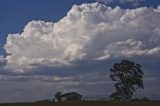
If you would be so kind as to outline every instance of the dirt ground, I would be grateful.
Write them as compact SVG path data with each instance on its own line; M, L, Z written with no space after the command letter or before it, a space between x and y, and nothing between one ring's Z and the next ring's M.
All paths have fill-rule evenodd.
M35 103L14 103L4 104L0 104L0 106L160 106L160 101L158 102L103 102L97 101L99 102L93 101L89 101L91 102L61 102L45 103L39 103L41 102Z

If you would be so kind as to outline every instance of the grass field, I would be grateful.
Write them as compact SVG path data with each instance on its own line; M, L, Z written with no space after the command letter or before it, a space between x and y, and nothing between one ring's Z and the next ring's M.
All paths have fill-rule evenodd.
M0 106L160 106L160 102L100 102L93 101L89 102L60 102L48 103L50 102L46 103L12 103L4 104L0 104Z

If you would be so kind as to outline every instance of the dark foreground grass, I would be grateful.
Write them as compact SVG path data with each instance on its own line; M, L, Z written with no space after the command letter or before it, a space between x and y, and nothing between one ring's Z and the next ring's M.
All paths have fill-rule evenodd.
M160 102L108 102L92 101L88 102L90 101L86 102L58 102L48 103L50 102L46 103L40 103L42 102L33 103L12 103L4 104L0 104L0 106L160 106Z

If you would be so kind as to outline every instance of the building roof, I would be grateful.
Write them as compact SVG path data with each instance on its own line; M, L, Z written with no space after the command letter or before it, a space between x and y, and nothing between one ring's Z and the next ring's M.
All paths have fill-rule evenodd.
M75 92L68 92L70 93L66 93L60 96L60 98L62 97L73 96L71 95L83 96Z

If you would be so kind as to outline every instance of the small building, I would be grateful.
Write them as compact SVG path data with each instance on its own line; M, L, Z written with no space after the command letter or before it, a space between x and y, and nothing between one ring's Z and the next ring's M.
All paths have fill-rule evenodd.
M81 101L82 99L82 95L79 94L75 92L69 92L71 93L66 93L60 96L59 99L61 101Z

